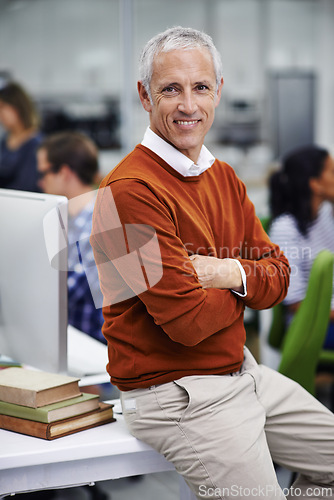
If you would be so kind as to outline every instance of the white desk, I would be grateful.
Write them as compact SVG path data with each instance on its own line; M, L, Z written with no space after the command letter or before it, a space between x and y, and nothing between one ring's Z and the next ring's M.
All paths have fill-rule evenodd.
M116 415L117 421L51 441L31 437L3 430L0 430L0 498L4 495L15 493L54 488L70 487L105 480L164 471L173 470L173 466L150 447L130 435L126 427L122 415ZM180 476L180 499L185 500L191 500L195 498Z
M0 498L9 494L54 488L63 488L93 483L99 481L172 470L175 468L150 447L129 434L121 414L115 414L117 421L51 441L18 434L0 429ZM69 352L69 366L72 372L81 377L80 386L83 387L110 381L105 369L107 358L106 346L72 328L69 328L68 344ZM180 500L191 500L195 499L180 475ZM92 363L87 365L86 359L92 359ZM84 366L85 372L80 373Z

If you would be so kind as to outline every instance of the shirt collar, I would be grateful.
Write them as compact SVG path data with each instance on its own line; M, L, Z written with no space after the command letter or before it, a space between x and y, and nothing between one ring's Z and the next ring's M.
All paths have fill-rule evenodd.
M197 176L201 174L206 170L211 167L215 160L214 156L209 151L204 145L202 146L198 160L196 164L190 159L183 154L174 147L159 136L148 127L145 133L143 140L141 144L152 151L160 157L173 168L184 177L193 176Z

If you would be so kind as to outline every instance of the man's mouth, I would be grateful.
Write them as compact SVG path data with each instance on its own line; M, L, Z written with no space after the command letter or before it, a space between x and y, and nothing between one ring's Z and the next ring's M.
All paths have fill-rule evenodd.
M201 120L174 120L175 123L179 125L188 126L194 125L196 124Z

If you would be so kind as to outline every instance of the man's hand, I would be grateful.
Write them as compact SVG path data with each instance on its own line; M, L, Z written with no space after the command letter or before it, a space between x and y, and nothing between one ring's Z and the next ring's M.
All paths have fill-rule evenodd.
M199 281L204 288L208 288L231 289L242 294L243 290L242 277L238 264L232 259L227 258L225 259L220 259L215 257L199 255L192 255L190 258L197 274Z

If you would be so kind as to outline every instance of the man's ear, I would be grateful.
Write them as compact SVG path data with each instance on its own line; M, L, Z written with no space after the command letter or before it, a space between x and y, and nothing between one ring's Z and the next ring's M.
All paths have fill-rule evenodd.
M217 107L220 101L222 93L222 89L224 82L223 78L221 78L221 81L219 85L217 90L217 94L216 98L215 107Z
M71 168L66 164L62 164L59 169L58 172L58 174L61 174L64 180L69 180L73 174L73 172Z
M147 112L150 112L152 109L152 105L148 94L144 86L141 81L138 81L137 86L139 97L143 107Z

